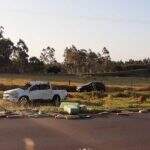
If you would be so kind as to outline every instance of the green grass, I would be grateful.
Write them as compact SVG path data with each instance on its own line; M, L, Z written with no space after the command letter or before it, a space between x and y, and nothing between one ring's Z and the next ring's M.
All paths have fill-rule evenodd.
M100 98L95 96L93 98L90 93L76 93L71 97L70 97L69 101L73 102L77 102L81 104L84 104L90 107L104 109L129 109L138 108L136 109L146 108L150 109L150 93L143 93L145 92L140 93L133 92L128 93L121 92L117 93L107 94L105 96ZM145 101L141 102L140 100L141 96L144 97L145 97Z

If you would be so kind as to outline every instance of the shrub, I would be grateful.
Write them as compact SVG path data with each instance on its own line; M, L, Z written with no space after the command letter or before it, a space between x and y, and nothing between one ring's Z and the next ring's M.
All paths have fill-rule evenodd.
M141 103L146 102L146 97L144 96L140 96L139 99L140 104Z

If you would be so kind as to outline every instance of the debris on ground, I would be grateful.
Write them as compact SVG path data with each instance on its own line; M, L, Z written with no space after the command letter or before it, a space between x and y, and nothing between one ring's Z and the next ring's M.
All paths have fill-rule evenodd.
M146 113L150 112L148 109L143 109L138 111L140 112L138 113Z
M60 108L61 108L66 112L71 115L75 114L73 115L78 114L79 114L80 110L80 106L79 103L66 102L62 102L60 106Z
M122 113L117 113L118 116L129 116L129 113L125 113L121 112Z
M101 112L93 112L88 110L93 108L88 107L85 105L81 105L78 103L66 102L62 102L60 106L60 109L64 110L61 112L44 112L44 111L33 108L34 109L25 109L17 111L13 110L14 111L2 110L0 112L0 119L4 119L7 118L11 119L28 118L47 118L64 119L84 119L102 117L107 117L113 114L113 115L120 116L129 116L133 114L146 113L150 112L150 110L148 109L142 109L137 111L137 112L129 110L119 110L115 109L111 110L104 110Z
M79 105L79 111L82 112L86 112L87 110L87 106L85 105Z
M1 111L0 114L0 118L6 118L7 116L6 112L5 111Z
M111 112L106 111L99 113L91 115L95 118L100 117L107 117L110 113Z

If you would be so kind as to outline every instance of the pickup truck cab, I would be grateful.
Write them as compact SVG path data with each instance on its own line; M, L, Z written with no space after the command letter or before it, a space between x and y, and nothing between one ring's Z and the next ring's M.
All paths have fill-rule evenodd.
M22 104L27 104L25 103L31 102L35 100L43 100L41 101L48 100L54 102L54 104L58 106L62 100L64 100L67 96L67 91L65 90L53 90L51 84L50 84L47 82L38 81L35 81L27 83L24 87L10 90L4 91L3 98L3 99L10 100L16 102L18 102Z

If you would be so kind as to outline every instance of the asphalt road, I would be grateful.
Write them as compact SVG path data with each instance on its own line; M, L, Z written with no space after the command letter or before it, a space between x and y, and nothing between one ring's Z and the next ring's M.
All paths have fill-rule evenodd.
M103 118L92 119L84 120L67 120L43 119L10 119L0 120L0 150L150 150L150 114L140 114L137 115L126 117L111 116Z

